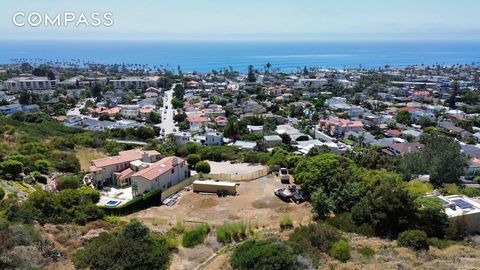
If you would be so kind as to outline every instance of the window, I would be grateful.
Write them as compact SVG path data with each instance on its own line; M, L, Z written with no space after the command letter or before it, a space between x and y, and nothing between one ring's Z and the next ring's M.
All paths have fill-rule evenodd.
M172 169L171 172L173 175L175 171L175 169Z

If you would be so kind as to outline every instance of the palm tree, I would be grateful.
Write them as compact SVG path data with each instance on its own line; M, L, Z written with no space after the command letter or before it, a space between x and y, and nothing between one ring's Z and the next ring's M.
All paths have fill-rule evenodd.
M266 65L265 63L264 69L265 67L265 73L269 73L270 71L270 67L271 69L272 65L269 61Z

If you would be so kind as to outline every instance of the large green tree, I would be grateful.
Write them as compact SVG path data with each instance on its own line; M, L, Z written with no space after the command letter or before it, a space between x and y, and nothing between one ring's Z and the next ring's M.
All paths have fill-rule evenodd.
M412 123L412 120L411 113L407 111L400 111L397 113L396 120L397 122L403 124L408 125Z
M382 179L375 180L371 185L370 190L352 209L352 218L356 225L368 224L373 227L377 235L395 237L401 232L409 228L414 224L415 218L415 207L413 201L404 184L400 179L387 177Z
M319 186L323 189L325 193L330 194L347 183L355 181L358 175L358 170L350 159L337 154L329 153L324 154L301 160L297 165L294 172L296 181L301 185L303 189L312 194Z
M400 169L407 178L411 178L416 175L423 174L428 174L433 183L439 185L443 183L457 183L463 174L468 162L467 156L461 152L460 144L453 139L438 133L432 133L423 135L421 141L425 146L422 150L407 154L401 159Z
M175 98L179 100L183 100L185 94L185 90L183 86L180 84L176 84L175 86L173 95L174 97Z
M315 212L322 218L327 216L331 210L337 213L350 211L351 207L357 203L366 191L365 186L361 181L364 170L356 167L352 160L340 155L331 153L325 153L319 155L300 160L294 170L295 178L296 182L300 184L303 190L311 195L311 199Z

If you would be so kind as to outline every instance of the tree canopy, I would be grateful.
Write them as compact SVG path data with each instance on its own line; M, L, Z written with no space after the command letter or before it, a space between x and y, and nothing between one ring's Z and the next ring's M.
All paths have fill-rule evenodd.
M247 241L239 245L235 250L231 258L230 262L233 268L241 270L266 269L276 270L291 269L296 269L297 267L296 257L289 246L280 241L270 240L247 240Z
M169 265L171 251L167 248L166 239L154 234L143 224L137 220L133 220L120 230L102 234L98 237L93 239L86 244L83 249L78 250L73 256L72 261L77 269L146 269L167 269Z
M400 169L405 176L410 179L415 175L428 174L432 182L437 185L444 183L458 183L459 179L464 174L464 170L468 164L467 156L461 152L460 144L453 139L438 133L423 134L421 141L425 146L424 148L418 151L406 154L401 160Z

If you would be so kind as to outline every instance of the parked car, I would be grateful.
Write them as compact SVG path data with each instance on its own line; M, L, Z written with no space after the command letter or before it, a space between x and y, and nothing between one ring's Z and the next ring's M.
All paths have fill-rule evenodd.
M292 194L292 201L293 201L297 204L299 204L305 202L307 199L306 195L303 190L297 190L293 193Z
M275 189L274 194L278 197L283 201L287 202L291 202L292 195L288 190L281 188L279 189Z
M290 182L290 175L288 171L288 169L284 168L280 168L278 175L280 179L281 182L287 184Z

